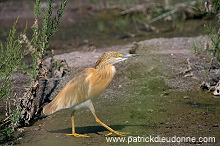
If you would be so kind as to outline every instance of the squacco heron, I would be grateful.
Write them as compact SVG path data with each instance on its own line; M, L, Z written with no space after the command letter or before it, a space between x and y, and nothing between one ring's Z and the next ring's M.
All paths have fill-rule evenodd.
M124 60L131 56L138 56L133 54L123 55L119 53L115 52L105 52L96 63L95 68L88 68L83 71L67 83L65 86L51 102L43 108L43 112L46 116L62 109L69 108L73 107L73 110L71 114L72 128L72 134L65 134L67 135L71 135L77 137L88 137L90 136L75 133L74 114L76 110L83 106L85 106L89 108L93 115L95 119L99 124L103 126L111 132L105 135L106 136L113 134L124 136L129 133L119 132L114 130L102 122L98 119L95 113L95 110L93 105L91 99L98 97L108 86L112 80L114 76L116 71L114 66L112 65L114 64Z

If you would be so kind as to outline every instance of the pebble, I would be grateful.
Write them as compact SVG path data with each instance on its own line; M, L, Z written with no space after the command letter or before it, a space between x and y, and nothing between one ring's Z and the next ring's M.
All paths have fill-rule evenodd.
M219 127L219 125L217 124L212 124L212 127Z
M187 96L184 96L183 99L189 99L191 97Z

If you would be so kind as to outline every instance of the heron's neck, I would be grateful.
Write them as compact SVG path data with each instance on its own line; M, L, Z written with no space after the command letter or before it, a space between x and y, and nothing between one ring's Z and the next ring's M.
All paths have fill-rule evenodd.
M99 71L101 75L105 76L109 76L113 77L114 76L116 71L114 66L113 65L109 63L103 63L105 62L101 63L97 66L96 67L97 71L98 69L98 73Z

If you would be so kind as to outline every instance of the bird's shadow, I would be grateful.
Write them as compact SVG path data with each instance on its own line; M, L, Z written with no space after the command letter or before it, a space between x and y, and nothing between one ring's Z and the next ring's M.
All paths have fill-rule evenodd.
M75 129L76 133L80 134L93 133L99 134L99 132L108 131L107 129L102 126L84 126L82 127L76 127ZM63 133L68 134L66 133L71 133L72 129L70 128L65 128L67 129L62 129L49 131L49 132L54 133ZM119 131L128 126L135 126L133 125L110 125L111 128L117 131Z

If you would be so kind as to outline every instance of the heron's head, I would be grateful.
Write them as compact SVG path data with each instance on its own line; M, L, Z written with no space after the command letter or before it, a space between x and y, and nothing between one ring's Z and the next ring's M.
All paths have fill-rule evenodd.
M135 54L126 54L124 55L117 52L107 52L103 54L96 63L96 67L102 63L113 64L117 63L121 61L125 60L130 57L135 56L139 56Z

